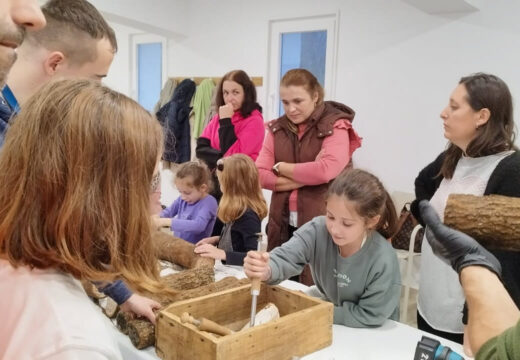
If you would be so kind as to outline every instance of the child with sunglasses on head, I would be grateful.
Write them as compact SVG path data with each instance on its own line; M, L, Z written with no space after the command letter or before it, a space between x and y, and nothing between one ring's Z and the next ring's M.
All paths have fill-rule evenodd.
M334 304L334 323L354 327L374 327L382 325L389 318L397 321L399 314L399 304L401 287L399 266L395 252L386 238L395 232L396 214L393 202L381 183L376 177L364 171L356 169L343 171L334 181L329 188L326 200L326 216L319 216L300 227L289 241L267 253L249 252L244 261L244 271L249 278L258 278L271 284L276 284L301 272L305 264L310 264L312 276L318 290L323 294L325 299Z
M243 261L248 251L257 249L257 235L261 230L261 221L267 214L267 206L261 190L257 168L251 158L243 154L236 154L217 161L217 176L223 193L218 210L218 217L225 224L220 236L214 236L203 239L197 243L194 251L202 256L221 260L228 265L243 265Z
M172 204L161 212L155 223L159 226L169 226L176 236L194 244L211 234L215 222L218 205L216 200L213 196L209 194L211 187L210 173L207 167L204 163L196 161L192 161L181 164L176 173L174 183L180 195Z

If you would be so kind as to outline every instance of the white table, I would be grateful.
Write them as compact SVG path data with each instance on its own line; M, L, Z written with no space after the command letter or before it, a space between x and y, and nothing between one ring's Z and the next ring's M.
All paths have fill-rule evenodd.
M351 328L339 325L333 325L333 341L331 346L300 358L303 360L413 360L417 343L423 335L439 340L443 346L447 346L463 356L463 350L461 345L421 331L404 324L389 319L380 328L363 329ZM131 343L128 337L121 333L113 326L124 359L149 360L159 360L155 353L155 348L151 347L143 350L137 350ZM239 267L222 267L222 265L216 265L216 280L232 275L241 278L245 276ZM285 281L279 284L293 290L307 290L308 286L291 281Z
M423 335L438 339L442 344L463 355L462 345L446 340L420 331L407 325L390 320L388 320L380 328L366 329L357 329L333 324L333 344L328 347L301 358L301 360L341 360L345 359L360 360L412 360L414 356L416 345ZM143 350L137 350L126 336L118 332L117 338L124 359L155 360L159 359L155 353L155 348L151 347Z

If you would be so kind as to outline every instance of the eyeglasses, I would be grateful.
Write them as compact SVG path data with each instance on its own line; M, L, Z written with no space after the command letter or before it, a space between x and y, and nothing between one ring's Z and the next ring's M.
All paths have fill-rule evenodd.
M216 167L218 171L223 171L224 169L224 163L223 159L219 159L216 164Z
M151 183L151 193L157 192L159 190L161 182L161 179L160 172L157 172L157 173L153 175Z

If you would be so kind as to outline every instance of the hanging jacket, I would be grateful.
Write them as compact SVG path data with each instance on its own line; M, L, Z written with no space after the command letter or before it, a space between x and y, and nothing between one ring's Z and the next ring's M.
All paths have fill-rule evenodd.
M211 99L210 106L208 110L208 112L205 117L202 124L202 129L205 129L211 120L217 113L216 97L218 88L219 87L215 86L212 91L211 95Z
M160 93L160 96L158 101L154 107L153 112L155 115L160 109L160 108L167 104L171 99L173 95L174 91L178 84L176 79L170 78L166 81L166 82L162 89Z
M194 96L193 103L193 110L195 117L193 123L192 138L198 138L202 132L204 128L204 122L206 115L210 109L212 92L215 85L212 79L205 79L198 85Z
M171 100L158 111L156 115L163 128L165 140L163 159L170 162L181 163L189 161L191 156L190 141L190 132L189 115L191 110L190 103L196 88L195 82L189 79L185 79L176 87Z

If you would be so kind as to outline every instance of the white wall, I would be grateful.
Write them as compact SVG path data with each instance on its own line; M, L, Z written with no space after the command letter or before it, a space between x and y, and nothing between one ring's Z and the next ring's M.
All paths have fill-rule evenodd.
M480 10L474 13L434 15L423 12L406 2L397 0L283 0L252 1L248 0L178 0L179 9L186 12L182 35L172 37L169 43L169 61L168 72L170 76L219 76L233 68L242 68L251 75L267 78L268 40L268 21L272 20L334 13L340 11L340 21L336 93L335 99L353 107L357 113L354 126L364 140L363 147L354 154L355 165L372 171L380 177L390 190L413 191L413 181L419 170L434 158L446 145L439 114L461 76L478 71L492 72L500 76L508 83L515 98L519 96L520 30L516 14L520 13L520 3L504 0L469 0ZM261 89L260 99L265 98L265 87ZM114 77L123 79L121 74L114 73Z
M128 96L131 96L131 86L133 66L131 59L131 38L132 34L143 32L141 30L119 24L113 22L109 22L111 27L113 28L116 34L116 38L118 43L118 52L115 54L113 62L109 70L108 75L104 80L103 83L108 86Z

